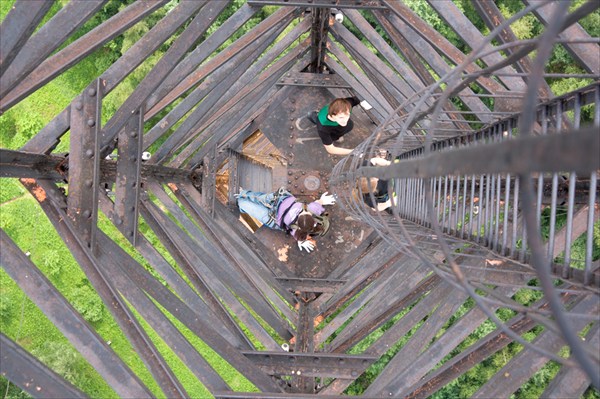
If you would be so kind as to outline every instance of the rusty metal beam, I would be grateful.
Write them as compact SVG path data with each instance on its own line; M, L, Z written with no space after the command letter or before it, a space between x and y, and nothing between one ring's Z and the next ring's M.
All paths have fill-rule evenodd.
M100 173L100 158L99 153L100 143L101 103L103 95L101 81L97 78L83 93L73 101L72 105L74 109L71 115L71 128L69 166L70 175L69 194L67 199L68 209L67 213L89 248L95 249L96 226L98 214L97 210Z
M63 72L82 59L148 15L167 2L167 0L149 0L142 2L136 2L104 23L43 62L39 65L29 74L27 80L5 95L0 111L5 111L58 75Z
M269 375L301 375L313 377L334 378L342 378L355 379L359 375L368 367L379 358L375 356L361 355L330 354L321 352L311 353L294 352L288 353L279 352L257 351L250 352L246 351L241 351L245 356Z
M144 361L155 357L147 357L151 344L136 321L134 317L124 305L113 287L107 282L100 266L85 243L81 240L78 232L73 228L65 212L56 206L52 200L48 201L49 193L58 191L53 184L43 180L39 180L40 186L34 179L20 180L39 203L46 214L71 251L111 313ZM80 351L97 370L102 372L103 376L120 395L128 397L149 397L153 396L132 371L117 357L113 358L113 353L101 338L95 338L96 349L89 352L89 346L94 340L95 332L87 327L87 323L68 306L68 310L59 311L48 308L45 313L59 327L67 322L64 332L77 348L81 343ZM39 289L40 285L33 282L32 276L36 275L36 269L32 269L30 273L25 274L21 272L23 267L30 263L23 253L14 251L11 256L20 261L15 266L13 278L27 291L27 284L31 284L30 298L38 298L38 304L43 309L48 306L54 306L56 302L61 300L58 293L52 294L52 288L43 291ZM2 245L2 265L6 268L13 267L10 259L4 259L8 245ZM83 328L71 331L78 316ZM88 338L83 341L82 331L87 331ZM56 298L52 301L47 300L52 296ZM161 380L159 376L155 374L156 379ZM39 284L45 284L40 279Z
M504 21L504 17L493 1L489 0L479 0L481 1L472 2L473 6L479 15L490 30L492 30L499 26ZM518 41L518 39L510 27L506 27L499 32L496 38L501 44L509 43ZM530 73L532 65L531 60L528 56L526 56L516 61L515 65L515 69L520 72ZM540 95L544 98L552 98L552 93L547 83L544 81L540 88ZM510 48L506 48L506 53L510 54L514 51Z
M147 146L157 139L159 134L165 132L192 109L196 106L194 110L168 138L155 153L152 162L157 163L164 161L193 138L189 131L195 131L194 126L201 124L215 114L215 108L240 90L245 86L238 84L241 76L248 71L245 77L249 76L260 67L264 65L263 61L257 66L252 66L253 63L291 21L291 16L288 17L270 28L237 53L231 53L232 57L226 61L220 60L220 68L214 72L210 71L211 75L191 93L169 114L164 118L170 123L159 122L149 131L145 146ZM213 64L209 63L208 67L212 68Z
M36 154L26 152L16 151L0 148L0 177L7 177L18 178L22 177L35 178L44 178L57 181L61 181L65 178L64 174L65 164L64 166L65 158L61 157Z
M580 65L588 72L596 75L600 75L600 58L598 55L600 48L596 43L575 43L579 39L587 40L591 39L590 35L576 22L563 30L558 36L569 41L575 41L572 43L566 42L563 45ZM536 8L533 12L540 20L544 25L548 25L551 21L551 16L555 13L556 5L552 3L548 3L547 5ZM524 4L544 4L539 0L524 0Z
M351 8L352 9L385 9L386 7L378 0L330 0L248 0L248 3L253 6L259 6L261 7L267 5L285 6L294 7L323 8L328 8L333 7L341 9Z
M118 145L117 174L115 182L115 200L114 209L116 217L115 221L122 232L132 245L136 246L138 234L138 208L141 188L142 143L143 137L143 110L137 110L130 118L125 127L118 133Z
M289 336L287 325L270 305L271 301L276 301L275 295L268 295L266 291L271 291L271 287L259 291L255 285L256 281L250 276L257 272L247 267L241 261L237 261L228 256L228 252L221 252L221 248L214 245L183 211L167 194L161 186L154 182L149 182L148 188L167 209L172 216L184 227L187 233L195 238L197 251L201 251L203 260L210 265L210 269L219 275L221 281L239 296L243 297L246 303L283 338ZM276 284L275 280L271 277L270 282ZM218 263L216 259L222 260Z
M252 42L247 40L251 33L247 33L235 42L236 50L234 51L228 47L216 53L217 49L257 13L258 9L251 7L245 3L230 17L206 40L201 43L182 60L149 98L146 103L146 120L152 117L172 103L215 71L219 69L222 64L238 54L240 50ZM210 12L206 17L211 18L217 9Z
M92 0L80 2L69 2L47 22L24 44L15 58L0 79L0 97L5 97L9 91L22 82L24 78L54 52L78 29L100 9L108 1L104 0Z
M62 377L55 373L12 340L2 333L0 333L0 374L11 382L19 387L33 397L41 397L54 399L69 398L88 398L88 396L72 385Z
M150 243L143 235L139 235L138 243L136 249L165 280L170 288L177 294L177 298L173 297L173 293L157 280L143 272L144 268L130 268L130 274L146 292L157 299L170 312L181 320L187 325L191 324L185 321L186 316L189 320L196 320L188 315L188 307L220 336L236 347L250 349L252 345L241 332L237 335L231 332L213 311L181 276ZM117 226L113 209L113 204L106 195L101 195L100 199L101 209L111 220ZM162 298L167 298L163 302ZM192 330L196 327L192 326Z
M179 61L186 55L201 36L209 27L212 20L205 18L203 12L201 12L193 18L193 19L182 33L173 43L154 67L144 78L132 93L110 119L102 129L102 137L101 154L103 157L109 154L114 147L114 139L120 130L122 129L131 113L140 108L149 97L159 87L162 82L171 72ZM204 7L209 7L209 9L223 7L226 2L210 2Z
M197 165L210 150L210 146L199 147L209 138L217 145L236 125L244 125L249 122L239 116L246 114L252 107L257 107L270 99L264 94L270 90L281 77L307 50L308 46L305 40L257 76L252 83L245 87L233 97L206 121L205 125L213 124L219 117L227 122L217 128L213 125L215 132L208 129L201 134L182 151L169 165L173 167L181 167L184 161L199 148L198 152L189 159L188 164Z
M29 39L42 19L54 3L44 0L17 0L0 25L0 36L2 40L0 44L0 77L2 77L24 45ZM4 101L3 96L0 96L1 109L4 109Z

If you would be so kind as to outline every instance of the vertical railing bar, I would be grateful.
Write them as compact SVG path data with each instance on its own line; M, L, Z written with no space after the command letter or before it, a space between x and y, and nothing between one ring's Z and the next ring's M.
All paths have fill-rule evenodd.
M496 213L495 228L494 235L493 250L496 251L498 250L499 233L500 219L501 196L502 177L499 173L497 176L497 194L496 196L497 200Z
M540 172L537 178L538 181L537 186L536 209L536 219L538 231L540 230L541 226L542 201L543 195L543 191L544 177L542 172Z
M574 206L574 201L576 186L576 172L571 172L569 179L568 203L567 214L566 238L565 243L565 252L563 273L563 277L568 278L571 267L571 249L573 220Z
M467 189L467 185L468 179L467 175L464 175L463 178L464 180L463 185L462 206L462 222L460 234L460 239L464 239L465 228L466 220L466 205Z
M548 244L548 249L547 256L551 259L553 258L555 242L556 213L557 200L558 178L558 174L553 172L552 180L551 203L549 231Z
M479 204L478 212L477 216L478 216L477 220L476 243L480 243L481 234L481 230L483 211L484 202L483 197L484 175L480 175L479 198L478 202Z
M447 174L444 178L444 191L443 200L442 221L442 231L445 231L446 221L446 205L448 190L448 177Z
M506 176L505 186L506 188L505 194L504 215L504 219L502 233L502 247L501 254L502 256L506 255L507 249L508 224L509 214L510 195L511 177L510 172ZM516 220L513 220L513 223L516 223Z
M473 213L475 194L475 175L472 175L471 178L470 202L469 217L469 233L468 235L469 239L474 239L474 235L473 230L475 223L473 219Z
M409 220L415 221L414 214L414 197L415 199L414 190L414 180L415 179L411 178L408 180L409 192L410 203L411 205L409 211Z
M591 281L592 275L591 265L592 261L593 239L594 227L594 219L596 195L597 177L597 171L592 171L590 178L590 187L588 216L587 229L586 256L585 263L584 284L588 285Z
M490 174L486 174L486 182L485 203L484 226L484 231L483 236L484 240L483 245L488 246L489 244L490 217L490 200L491 178Z
M453 211L452 213L453 205L454 183L454 175L450 175L450 189L448 207L448 227L447 232L452 235L453 229L454 231L452 217Z
M518 215L519 205L519 192L520 178L518 174L515 178L515 188L513 197L514 199L513 210L512 241L509 256L511 257L515 257L515 252L517 249L517 239L519 223Z
M458 223L460 223L460 205L461 203L460 198L461 176L457 174L456 181L456 191L455 212L455 221L456 219L454 234L456 236L458 236Z

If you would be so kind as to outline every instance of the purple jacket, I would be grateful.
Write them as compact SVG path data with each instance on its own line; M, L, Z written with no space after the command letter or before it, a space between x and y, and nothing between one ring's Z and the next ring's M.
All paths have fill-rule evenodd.
M286 227L294 223L303 209L303 203L297 201L297 199L293 196L289 196L280 202L277 212L277 224L281 226L282 218L283 216L283 223ZM319 216L326 210L319 202L314 201L307 205L307 210L315 215ZM295 229L290 233L295 239Z

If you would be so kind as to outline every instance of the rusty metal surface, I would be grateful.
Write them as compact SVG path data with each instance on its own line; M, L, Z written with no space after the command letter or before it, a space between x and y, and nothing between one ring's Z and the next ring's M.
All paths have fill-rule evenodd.
M523 344L524 350L477 387L479 396L511 396L545 364L554 360L561 370L544 389L548 396L581 395L589 386L598 386L598 290L600 275L593 257L594 224L598 219L598 175L600 87L597 83L553 99L547 85L552 80L598 78L598 39L584 35L576 22L599 8L598 2L587 2L569 15L568 4L530 2L509 20L489 1L474 6L492 32L484 37L458 7L430 2L432 16L447 24L471 50L465 54L401 1L253 0L246 2L185 1L175 5L162 0L136 1L78 39L70 32L90 21L99 2L71 2L41 27L48 37L31 35L52 3L35 1L28 16L19 0L2 23L1 82L3 112L135 24L161 10L165 15L77 98L37 134L19 151L0 149L2 176L19 177L49 218L156 383L168 397L189 397L179 375L174 374L134 314L140 316L216 397L340 397L353 383L369 381L362 396L423 397L432 395L512 343ZM261 163L261 151L277 152L276 161L267 164L272 187L285 186L302 201L313 201L326 191L338 195L338 204L326 207L333 227L310 254L300 250L290 235L262 227L254 233L241 223L234 202L243 171L238 160L247 137L259 133L269 145L255 147L253 161ZM353 108L354 129L339 146L357 149L345 159L327 154L306 115L336 98L354 95L371 103L372 109ZM19 265L37 276L40 272L12 243L1 264L43 311L67 300L50 284L51 299L46 301L15 271ZM114 113L102 114L102 100L162 45L168 50ZM394 203L391 214L370 210L354 188L361 175L389 179ZM185 334L197 336L262 392L233 392L217 368L210 364ZM544 73L544 59L558 44L574 52L574 62L588 73ZM520 17L535 18L548 28L530 40L518 40L509 27ZM121 364L99 358L103 351L83 349L83 356L112 384ZM98 209L133 243L129 253L96 226ZM69 388L29 359L21 359L13 369L25 368L68 397ZM134 383L116 388L122 397L151 395L130 371L123 371ZM515 303L518 290L543 291L546 299L526 306ZM461 343L491 320L497 330L462 350ZM82 317L63 308L56 311L57 326ZM364 162L376 154L393 162L387 167L370 167ZM550 218L549 237L540 243L538 226L542 217ZM586 236L585 256L570 253L574 239ZM259 15L270 15L242 35L238 30ZM71 141L69 155L52 153L67 138ZM382 371L372 379L364 371L377 360ZM522 335L533 328L545 330L529 343ZM498 310L515 312L514 318L504 322L497 317ZM64 333L77 347L87 335ZM567 342L571 356L557 356L557 349ZM153 148L151 161L141 163L140 153ZM175 328L162 308L185 327ZM59 22L70 14L67 29ZM377 340L365 340L377 331Z
M87 398L89 397L69 383L62 377L49 369L28 352L2 333L0 333L0 374L20 387L26 392L33 397L42 395L46 398L52 399L71 398Z

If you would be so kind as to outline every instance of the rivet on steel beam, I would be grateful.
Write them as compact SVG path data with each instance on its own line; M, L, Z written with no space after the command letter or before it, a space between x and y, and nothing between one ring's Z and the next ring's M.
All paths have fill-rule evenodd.
M292 171L288 171L287 174L291 176L293 173Z
M94 97L96 94L96 90L92 88L91 87L88 91L88 95L92 97Z
M88 218L92 215L91 214L90 210L86 210L83 212L83 216L86 218Z
M130 135L132 138L136 138L137 137L137 133L136 131L132 131L130 134Z
M293 146L293 144L289 144L289 147L292 148Z
M293 138L293 134L292 133L289 137L289 138Z
M85 181L85 186L89 188L91 188L93 184L92 180L89 180L89 179Z
M123 219L117 218L115 221L117 225L122 225L123 221L121 220Z
M304 189L301 189L301 193L304 193L305 192Z
M354 377L358 376L358 372L355 370L354 369L351 373L351 376Z
M297 188L299 186L296 184L295 183L294 188Z
M133 181L131 184L132 187L136 187L137 183L136 181Z
M287 183L290 184L291 184L291 180L288 180Z
M294 121L296 119L294 117L290 117L290 121Z
M130 156L130 161L133 162L137 162L137 157L133 156L131 158Z
M294 126L292 125L290 125L289 129L292 130L294 129Z
M96 123L94 119L88 119L87 124L90 128L91 127L95 126Z
M128 234L130 237L133 237L134 233L133 231L129 231Z
M90 149L86 150L85 154L88 158L92 158L94 154L94 151Z
M339 365L340 364L341 365L345 364L345 360L341 358L338 360Z
M298 79L294 79L294 83L298 83Z
M79 100L77 103L76 101L75 108L78 110L82 110L83 106L83 105Z

